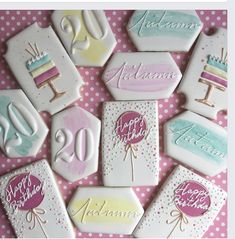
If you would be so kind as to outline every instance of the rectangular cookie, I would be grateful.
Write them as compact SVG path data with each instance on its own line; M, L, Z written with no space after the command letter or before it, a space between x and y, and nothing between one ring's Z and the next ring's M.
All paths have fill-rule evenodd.
M201 238L212 223L226 201L226 192L219 188L209 181L189 170L181 166L177 166L168 178L161 188L153 201L138 224L134 232L135 237L173 238Z
M67 213L64 203L62 199L53 174L47 161L45 160L41 160L11 172L5 175L0 178L0 197L9 219L14 229L16 236L20 238L75 238L73 227Z
M126 101L122 102L105 102L103 106L102 131L102 155L103 177L104 186L133 186L154 185L158 184L159 162L159 142L158 119L158 106L157 101Z

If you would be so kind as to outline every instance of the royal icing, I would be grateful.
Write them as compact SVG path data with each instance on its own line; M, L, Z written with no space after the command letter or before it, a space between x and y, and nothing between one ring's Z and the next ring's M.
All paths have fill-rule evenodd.
M125 102L105 102L103 107L102 126L103 124L102 137L102 155L103 181L105 186L157 185L158 181L158 164L159 160L158 135L157 101L127 101ZM122 178L117 176L122 172Z
M122 188L114 187L116 188L106 187L79 187L75 193L69 204L67 209L71 219L80 231L85 232L104 233L108 233L131 234L133 231L136 225L142 216L144 211L138 199L134 193L131 188Z
M104 11L98 10L61 10L59 11L54 11L52 15L52 20L56 30L64 45L67 51L75 65L82 66L103 66L108 59L116 45L116 41L108 22L105 15Z
M48 129L43 120L26 96L22 90L1 90L0 93L0 147L6 156L12 158L19 158L23 157L36 156L37 153L44 141L48 132Z
M128 33L139 52L140 51L189 51L189 50L196 39L201 30L203 25L195 11L187 11L165 10L137 10L132 15L127 26Z
M5 56L5 58L20 85L35 107L39 111L48 111L51 115L61 110L79 98L80 98L80 94L79 90L83 83L81 76L67 54L52 28L50 27L44 29L39 27L36 22L18 34L7 41L8 50Z
M167 179L154 199L146 211L133 233L135 237L174 238L202 238L204 234L212 223L225 202L227 197L226 192L216 186L209 181L181 166L177 166Z
M54 177L49 165L46 160L41 160L11 172L1 177L0 184L0 197L10 221L15 231L16 236L20 238L55 238L59 237L68 238L73 238L75 237L73 228L68 216Z
M89 175L96 172L98 168L99 145L101 125L100 120L98 119L90 113L77 106L74 106L54 115L52 119L51 139L52 143L52 168L66 179L72 182L76 181Z
M170 156L190 166L204 174L212 176L219 173L226 168L227 160L227 133L225 129L218 125L201 116L189 111L187 111L169 120L164 126L164 132L165 152Z
M167 98L171 95L178 84L181 78L181 73L176 64L169 53L147 53L140 52L136 53L115 53L111 59L102 76L104 82L110 91L113 96L116 100L137 100L158 99Z
M186 96L186 101L184 108L195 112L209 118L215 119L218 112L222 110L227 110L227 62L228 55L227 54L227 30L222 28L218 28L213 35L208 36L203 33L200 35L194 50L190 59L190 61L180 85L177 91L184 93ZM190 76L194 75L194 77Z

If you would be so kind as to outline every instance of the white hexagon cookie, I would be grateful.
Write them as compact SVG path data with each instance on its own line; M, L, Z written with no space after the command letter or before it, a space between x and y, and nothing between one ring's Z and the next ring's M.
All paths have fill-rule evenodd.
M185 164L186 164L204 174L211 176L215 175L226 169L227 165L227 131L223 128L217 124L199 115L189 111L186 111L173 118L166 122L164 126L164 149L166 154Z
M127 28L128 33L139 52L140 51L189 51L192 45L196 39L201 30L203 25L195 11L159 10L136 10L130 19Z
M103 74L102 78L115 100L144 100L168 98L173 92L182 77L181 72L169 53L157 52L137 52L135 53L115 53L112 57L108 65Z
M98 163L99 147L101 124L99 119L94 116L90 113L79 107L74 106L65 110L54 115L52 119L51 139L52 155L52 167L56 172L62 176L67 180L73 182L90 175L91 174L96 172L98 168Z
M102 233L130 234L131 234L142 216L144 211L138 199L135 194L131 188L121 188L117 187L113 188L109 187L79 187L70 202L67 209L71 219L77 227L81 232Z
M57 36L51 27L45 28L40 28L36 22L6 42L8 49L5 58L20 85L37 110L40 111L48 111L51 115L61 110L79 98L80 98L80 94L79 90L83 83L83 81L78 71L71 60Z
M54 11L52 15L52 20L56 30L67 51L75 65L82 66L103 66L108 59L116 45L116 41L108 22L105 15L104 11L98 10L62 10L58 11Z
M15 90L1 90L0 93L0 147L7 157L11 158L15 158L35 156L43 143L45 139L48 132L48 129L44 122L40 116L26 96L21 89Z

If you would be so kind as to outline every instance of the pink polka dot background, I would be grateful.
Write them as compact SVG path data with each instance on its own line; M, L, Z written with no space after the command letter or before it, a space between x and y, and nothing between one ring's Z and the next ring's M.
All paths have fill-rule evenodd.
M11 89L20 88L2 56L6 51L6 41L29 25L36 21L43 27L45 27L51 24L51 11L38 11L0 11L0 89ZM80 73L84 79L85 85L81 92L83 97L73 104L78 105L101 118L101 112L102 102L113 99L102 82L101 77L104 68L93 68L77 67ZM175 115L183 111L180 106L184 104L185 99L183 95L174 93L169 99L159 100L160 145L160 154L161 158L160 165L160 185L162 184L177 162L165 155L163 151L163 124ZM117 40L117 45L114 52L131 52L136 50L128 36L126 29L126 25L133 11L114 11L110 10L105 12L109 22ZM0 151L0 176L14 169L43 158L47 158L50 162L50 132L40 151L35 158L12 159L6 158ZM66 203L69 201L77 186L82 185L102 185L101 168L99 166L99 171L88 177L73 183L69 183L60 176L56 174L57 182ZM203 31L209 34L214 27L227 27L227 12L223 10L210 11L200 10L197 12L204 24ZM204 236L204 238L227 238L227 205L225 205L220 212L211 226ZM156 194L159 188L159 187L135 187L134 190L145 209ZM9 222L1 205L0 206L0 236L3 238L8 237L15 237L13 230ZM206 177L211 181L225 190L227 190L227 173L223 172L213 177ZM189 58L190 54L174 53L172 55L183 73ZM128 237L125 235L82 233L77 230L75 236L84 238L101 237ZM216 122L223 127L227 127L227 115L223 112L219 112ZM43 112L41 115L47 124L49 128L51 123L50 116Z

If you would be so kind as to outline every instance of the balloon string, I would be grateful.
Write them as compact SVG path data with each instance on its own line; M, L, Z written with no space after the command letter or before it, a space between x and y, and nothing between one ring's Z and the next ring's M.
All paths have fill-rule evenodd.
M132 175L132 181L136 180L135 179L134 170L134 163L133 158L137 159L135 158L137 158L137 154L136 153L138 150L137 146L136 146L132 144L128 144L127 146L126 144L125 151L126 152L123 160L124 161L125 161L127 157L127 156L130 152L131 167Z
M43 215L47 212L43 209L39 208L35 208L33 209L28 211L28 213L26 215L26 220L29 224L30 223L32 222L32 226L29 227L30 230L33 230L36 226L36 224L37 222L40 227L45 237L45 238L49 238L48 237L42 225L42 224L46 224L48 222L42 218L42 214Z
M166 222L167 224L171 224L175 222L176 222L173 228L170 232L168 236L166 237L169 238L170 238L170 237L178 225L179 225L179 228L182 233L184 231L183 227L183 223L186 224L188 224L188 220L186 216L181 212L178 210L172 210L170 214L173 218L173 220L172 221L168 220Z

